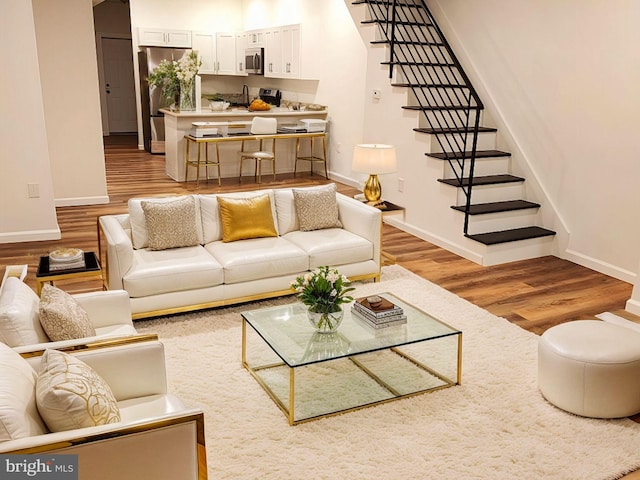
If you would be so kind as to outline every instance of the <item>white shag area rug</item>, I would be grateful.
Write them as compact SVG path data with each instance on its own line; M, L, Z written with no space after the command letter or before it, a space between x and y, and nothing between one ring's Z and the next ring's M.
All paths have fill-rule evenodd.
M140 322L135 325L141 333L157 332L166 349L170 389L191 406L201 407L205 414L207 456L210 479L347 480L394 479L555 479L560 480L615 479L640 467L640 425L628 419L607 420L587 419L564 412L546 402L537 389L537 336L464 300L398 266L383 267L381 283L355 283L357 296L389 291L463 331L462 385L290 427L281 411L241 364L241 312L265 306L295 302L295 296Z

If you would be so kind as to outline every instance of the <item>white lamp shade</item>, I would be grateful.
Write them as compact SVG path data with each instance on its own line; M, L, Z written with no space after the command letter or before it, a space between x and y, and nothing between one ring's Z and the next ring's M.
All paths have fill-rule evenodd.
M361 144L354 147L354 151L352 165L352 169L357 172L372 174L384 174L396 172L396 151L394 146L382 144Z

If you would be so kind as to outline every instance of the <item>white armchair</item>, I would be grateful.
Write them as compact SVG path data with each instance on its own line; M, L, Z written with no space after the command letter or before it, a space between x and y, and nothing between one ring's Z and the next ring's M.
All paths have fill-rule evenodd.
M3 283L0 292L0 342L16 349L19 353L41 351L47 348L82 348L86 345L109 339L137 336L137 332L133 325L129 294L123 290L101 291L72 295L88 314L91 323L95 329L96 336L52 342L41 327L39 320L39 298L31 288L17 278L9 277Z
M0 453L23 454L47 453L78 454L79 480L138 480L146 478L157 480L202 480L207 478L206 456L204 440L204 415L198 408L187 408L180 399L167 391L164 348L159 341L146 341L123 346L93 349L71 354L91 367L109 386L117 403L121 422L63 431L49 432L39 413L35 390L37 371L41 360L39 356L22 357L9 347L0 345L0 419L0 423L9 433L0 428Z

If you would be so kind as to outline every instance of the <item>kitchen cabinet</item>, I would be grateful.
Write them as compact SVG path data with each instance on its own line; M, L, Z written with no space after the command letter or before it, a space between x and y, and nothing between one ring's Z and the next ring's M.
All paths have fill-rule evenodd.
M265 32L265 43L264 66L264 77L281 78L282 74L282 32L280 28L274 28Z
M247 32L237 32L236 35L236 70L238 75L247 75L245 68L245 51L247 47Z
M303 43L302 33L300 24L287 25L267 30L265 34L265 76L275 78L312 78L312 72L307 72L303 70L301 60L301 51ZM313 45L305 45L305 55L312 56L310 53L312 49Z
M246 32L246 48L253 48L266 47L266 32L263 30L252 30Z
M187 30L179 30L141 27L138 30L138 46L156 46L182 48L192 48L192 32Z
M237 62L236 37L236 32L220 32L216 33L206 32L193 32L193 49L198 51L202 64L199 71L200 74L223 75L246 75L243 66Z
M193 50L197 51L200 59L202 63L199 70L199 74L215 74L216 65L215 34L204 32L192 32L192 46Z
M282 68L282 77L287 78L300 78L300 44L301 40L300 31L301 30L300 25L289 25L281 28Z
M238 72L236 62L236 36L235 32L216 33L216 60L217 64L216 73L220 75L236 75Z

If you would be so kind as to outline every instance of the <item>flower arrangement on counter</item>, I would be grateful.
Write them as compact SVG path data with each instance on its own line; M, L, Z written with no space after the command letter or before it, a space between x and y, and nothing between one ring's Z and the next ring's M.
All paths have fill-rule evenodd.
M161 88L161 94L168 102L175 103L179 101L181 108L188 109L193 109L193 105L182 105L186 100L190 100L193 104L193 92L194 80L202 63L198 56L198 52L193 50L186 53L177 61L162 60L159 64L149 75L147 80L150 86Z

